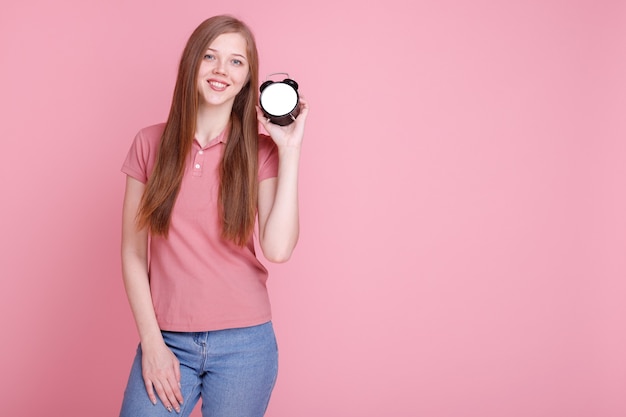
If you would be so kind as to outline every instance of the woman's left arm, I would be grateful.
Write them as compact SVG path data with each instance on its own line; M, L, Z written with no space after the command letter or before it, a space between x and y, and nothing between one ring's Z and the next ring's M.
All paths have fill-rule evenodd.
M296 245L299 234L298 181L299 162L306 118L308 113L308 103L301 98L301 110L295 121L287 126L279 126L268 122L257 107L257 115L259 122L263 125L278 147L279 160L277 177L264 180L259 183L258 200L259 242L264 255L270 262L284 262L289 259Z

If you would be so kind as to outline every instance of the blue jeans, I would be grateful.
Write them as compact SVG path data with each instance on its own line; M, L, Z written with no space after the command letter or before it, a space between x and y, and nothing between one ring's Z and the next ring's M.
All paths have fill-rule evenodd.
M268 323L252 327L196 333L162 332L165 342L180 362L182 393L184 398L179 415L174 411L168 412L158 398L156 406L152 404L148 397L142 375L142 358L141 345L138 348L124 396L120 417L175 416L189 416L200 398L202 398L202 416L207 417L262 417L265 413L276 379L278 364L278 351L272 324Z

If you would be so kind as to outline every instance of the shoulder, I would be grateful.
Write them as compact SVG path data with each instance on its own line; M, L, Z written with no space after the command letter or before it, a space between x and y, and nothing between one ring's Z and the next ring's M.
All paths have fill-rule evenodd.
M142 182L146 182L154 166L159 147L160 139L164 129L165 124L158 124L143 128L137 133L133 142L128 152L122 168L123 172Z
M277 152L277 147L275 143L269 135L263 134L259 134L258 145L258 149L259 157L263 159L267 158L271 154Z
M142 144L152 148L158 146L165 127L165 123L156 124L142 128L137 134L136 141L141 142Z
M269 135L260 134L258 142L258 154L259 176L259 181L269 178L277 176L278 166L278 148Z

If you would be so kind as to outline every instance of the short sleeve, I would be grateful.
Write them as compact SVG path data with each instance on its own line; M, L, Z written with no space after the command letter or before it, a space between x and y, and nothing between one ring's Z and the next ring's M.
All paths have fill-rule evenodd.
M264 135L259 135L259 156L258 160L259 168L259 175L258 173L259 182L269 178L276 177L278 173L278 149L271 137Z
M163 129L163 125L156 125L140 130L137 134L129 150L122 167L121 171L143 183L147 182L156 160L156 155L158 150L158 146Z

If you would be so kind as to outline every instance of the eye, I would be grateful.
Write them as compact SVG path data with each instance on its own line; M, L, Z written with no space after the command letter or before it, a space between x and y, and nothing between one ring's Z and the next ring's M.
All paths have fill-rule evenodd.
M243 65L243 61L242 61L238 59L234 59L233 58L232 63L237 66Z
M215 57L213 54L206 54L205 56L204 54L204 59L208 60L212 60L216 58Z

